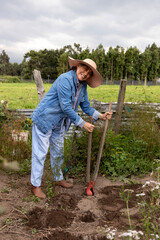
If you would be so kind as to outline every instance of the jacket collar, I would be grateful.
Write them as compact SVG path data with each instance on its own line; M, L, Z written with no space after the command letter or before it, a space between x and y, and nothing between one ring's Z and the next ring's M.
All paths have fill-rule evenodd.
M73 77L73 81L76 88L78 81L78 79L76 73L74 70L71 70L71 71Z

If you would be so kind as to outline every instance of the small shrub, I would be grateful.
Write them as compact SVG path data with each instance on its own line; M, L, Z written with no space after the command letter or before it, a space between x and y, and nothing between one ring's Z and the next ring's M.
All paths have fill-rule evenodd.
M5 83L20 83L21 81L21 79L17 76L9 76L3 75L1 76L0 77L1 81Z
M23 164L23 172L25 172L24 167L24 163L25 159L30 159L31 153L31 135L29 135L29 137L28 141L24 141L22 137L20 137L20 133L24 130L23 127L26 120L25 121L25 116L21 116L16 113L18 112L8 110L6 106L2 104L0 104L0 138L1 142L0 147L0 155L8 160L9 162L16 161L21 164ZM13 132L15 136L15 132L17 135L16 140L13 136Z
M154 109L146 105L144 108L137 106L133 106L135 107L134 111L127 112L130 114L130 120L126 125L121 128L121 133L116 135L113 130L108 130L106 136L104 147L103 149L99 173L102 174L114 177L122 176L123 177L130 177L131 175L135 175L144 174L149 172L156 167L154 163L154 159L160 158L160 130L157 121L155 111ZM66 164L70 167L70 172L76 174L85 174L87 161L88 141L88 133L84 130L79 138L78 136L75 143L71 145L71 139L65 142L66 146L65 155ZM92 135L92 142L91 165L91 172L93 172L97 158L101 138L103 129L95 128Z

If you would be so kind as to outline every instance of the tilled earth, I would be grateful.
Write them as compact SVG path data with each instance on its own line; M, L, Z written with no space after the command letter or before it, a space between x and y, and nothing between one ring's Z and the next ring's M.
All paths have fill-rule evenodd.
M109 227L112 229L116 229L116 234L115 239L119 239L118 234L130 228L126 210L126 204L120 195L122 188L133 190L129 203L129 207L132 224L137 231L141 229L142 224L139 209L137 206L137 199L136 194L142 193L142 185L148 178L139 179L137 184L124 185L122 182L112 182L107 179L102 177L98 177L95 188L95 196L88 197L84 195L84 184L75 179L74 180L74 187L71 189L66 189L53 185L55 196L49 199L37 201L37 200L30 192L30 187L29 176L8 175L4 172L0 172L0 240L27 240L31 239L36 240L103 240L108 239L104 230ZM43 184L42 187L46 194L47 185ZM150 197L149 192L145 197L146 202ZM160 218L160 212L157 212L157 218Z

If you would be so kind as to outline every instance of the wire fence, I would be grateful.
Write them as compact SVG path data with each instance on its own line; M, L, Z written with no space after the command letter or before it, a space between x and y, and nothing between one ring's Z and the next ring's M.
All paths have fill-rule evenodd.
M122 118L121 121L122 126L123 125L127 123L127 122L134 121L134 119L132 119L132 115L133 111L135 111L136 106L141 108L142 109L150 108L151 110L155 112L157 117L160 118L160 103L153 103L143 104L137 103L127 102L123 104ZM95 100L92 100L91 103L92 106L100 112L103 113L107 111L108 111L109 103L100 102ZM17 109L17 112L21 114L19 115L25 115L26 118L31 118L32 112L33 114L34 109ZM112 110L113 114L112 119L112 125L114 125L115 117L117 106L117 102L113 102L112 105ZM79 108L77 112L85 121L89 121L89 116L87 115ZM66 137L72 136L72 135L75 130L75 125L73 124L72 123L68 131ZM103 121L97 121L97 126L101 126ZM78 132L79 132L83 131L79 128ZM125 114L127 111L127 115ZM147 109L146 111L148 111Z
M145 81L147 82L140 80L127 80L127 85L129 85L138 86L138 85L142 86L146 85L144 86L158 86L156 85L160 86L160 81L159 79L156 81ZM103 80L102 83L102 85L120 85L120 80ZM52 83L56 80L50 79L42 79L43 81L43 83L54 84ZM22 82L26 82L24 83L31 82L31 83L36 81L33 80L31 79L23 79Z

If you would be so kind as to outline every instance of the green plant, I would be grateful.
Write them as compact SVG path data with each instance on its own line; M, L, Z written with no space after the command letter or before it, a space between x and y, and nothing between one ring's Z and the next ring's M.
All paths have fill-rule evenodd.
M139 136L135 136L131 131L125 131L122 133L116 135L113 130L108 130L107 132L100 165L99 174L101 174L113 177L119 177L122 179L135 175L144 174L152 171L153 167L156 168L157 165L153 166L154 158L158 155L160 151L158 147L151 153L149 149L151 148L152 142L146 142L143 135ZM88 133L83 130L74 143L77 146L73 146L71 139L65 139L65 164L70 173L77 174L85 174L87 158L88 144ZM99 149L99 145L102 134L103 128L101 129L96 127L93 132L92 139L91 167L91 172L93 172ZM157 136L158 139L160 138L160 136ZM71 148L74 151L70 151ZM159 140L157 140L157 144Z
M19 77L17 76L11 76L5 75L1 75L0 77L2 78L4 83L20 83L21 81Z
M37 233L37 230L35 228L31 230L31 232L33 235Z
M22 123L22 127L24 130L28 130L31 131L32 125L33 124L31 119L29 118L25 119Z
M48 200L49 200L55 196L56 194L53 190L53 184L49 179L47 182L46 180L47 186L47 196Z
M139 194L137 194L138 200L139 198L138 205L140 206L140 210L142 217L143 228L146 236L146 239L155 239L151 237L153 237L158 235L160 238L160 234L159 225L160 223L158 218L157 218L159 211L159 201L157 201L160 197L159 191L160 187L160 183L159 183L156 181L150 180L152 181L148 181L142 186L143 188L143 193Z
M143 105L139 104L133 104L131 113L125 113L128 115L128 119L131 119L130 123L126 124L126 128L124 128L124 131L128 130L127 131L131 134L132 134L135 139L142 141L146 143L146 147L145 151L148 157L152 159L157 156L157 159L159 155L160 157L160 147L159 149L160 141L160 130L156 120L157 116L156 113L156 109L152 106L148 104L143 103Z
M11 225L12 223L12 219L9 217L7 217L4 221L5 224L7 225Z
M131 197L131 195L133 191L132 189L124 189L124 186L122 186L122 189L120 193L120 197L126 202L127 214L129 222L130 229L132 229L131 218L130 219L129 205L129 201Z
M22 205L22 210L21 210L23 214L27 214L27 211L25 207L23 206Z
M33 197L32 195L32 201L35 202L40 203L40 198L39 198L34 195Z
M23 134L24 136L23 129L23 124L25 120L25 116L19 116L17 112L15 111L8 110L7 106L3 104L0 107L0 136L1 140L0 149L0 156L1 156L5 158L11 162L16 161L21 164L22 163L24 164L25 159L29 159L30 158L31 150L31 137L30 135L28 141L24 139ZM24 172L24 167L23 170Z
M11 190L5 187L1 190L1 193L7 193L7 195L10 191Z
M28 196L22 199L24 202L31 202L32 200L31 196Z
M19 175L23 175L27 173L30 173L31 167L31 159L25 159L24 162L23 161L20 165L20 170L19 173L18 171Z

